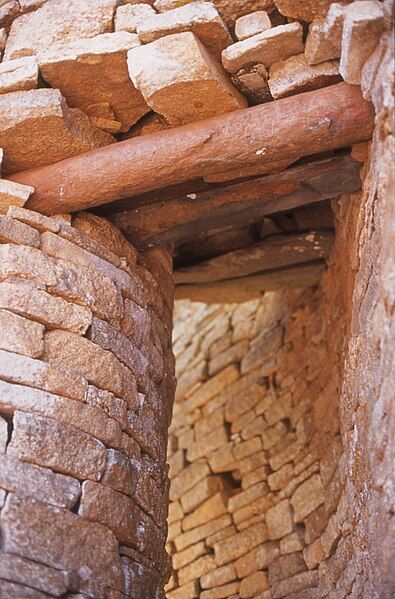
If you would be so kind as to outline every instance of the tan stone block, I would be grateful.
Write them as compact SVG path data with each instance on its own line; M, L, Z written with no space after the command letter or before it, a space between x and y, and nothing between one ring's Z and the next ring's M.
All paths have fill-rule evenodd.
M222 67L200 42L193 33L187 32L166 36L146 45L132 49L128 54L129 74L136 88L140 90L149 106L164 117L171 125L178 125L222 114L246 106L246 100L231 83Z
M182 529L185 531L189 530L219 517L227 513L227 504L228 494L223 492L219 492L214 495L205 501L190 514L185 517L182 522Z
M14 220L6 216L0 216L0 243L11 243L24 245L28 245L34 247L39 247L40 241L39 233L34 229L27 225Z
M262 523L247 529L214 545L215 562L220 566L235 560L243 555L258 545L268 540L268 535L266 525Z
M1 514L3 548L5 552L17 554L21 556L60 570L78 571L84 579L83 571L89 572L89 577L97 581L119 590L123 589L123 578L118 550L118 545L112 533L101 525L87 521L68 511L39 502L20 498L10 493Z
M285 487L289 480L291 480L294 474L294 467L290 464L286 464L277 471L269 475L267 479L269 486L271 490L276 491L280 490Z
M325 500L325 490L322 484L321 478L319 474L314 474L297 488L290 500L291 504L294 509L294 516L295 522L300 522L305 519L308 515L321 505Z
M213 473L219 473L234 470L238 467L238 463L234 456L233 451L233 443L229 443L216 451L211 453L207 457L210 467Z
M320 539L316 539L312 544L307 546L303 551L303 557L309 570L311 570L319 566L319 565L325 558L325 556Z
M237 594L240 586L239 582L234 582L218 587L212 588L212 589L201 592L200 599L228 599L232 598L234 599L239 596Z
M8 217L26 224L38 230L39 232L50 231L55 233L59 231L60 225L56 219L48 217L36 212L17 206L12 205L8 208L7 217Z
M177 551L181 551L191 545L195 544L204 539L205 539L218 532L229 527L231 523L231 519L229 515L224 515L204 525L183 533L174 539L174 543Z
M362 69L365 63L379 42L380 38L385 26L384 14L382 3L375 0L370 0L364 1L358 0L347 7L345 14L342 37L342 46L340 62L340 72L344 80L351 84L360 84Z
M0 26L8 27L20 12L20 6L18 0L2 0L0 8Z
M89 481L85 481L82 486L82 494L78 514L85 519L102 524L111 530L119 541L128 544L135 545L137 540L139 520L139 513L133 500L118 492L110 488L95 482Z
M269 509L266 514L266 521L268 529L269 537L272 540L279 539L292 532L294 527L292 514L290 504L288 500L284 500Z
M126 4L117 8L115 19L115 31L126 31L132 33L136 33L137 27L140 22L143 21L156 14L156 13L149 3L139 3L137 2L132 4Z
M306 565L301 552L297 553L291 553L280 556L269 565L268 572L268 577L270 586L279 581L289 578L306 570Z
M246 528L247 523L251 520L256 521L260 521L259 517L261 517L261 520L265 519L262 517L266 510L273 505L273 496L270 494L265 494L254 501L250 504L241 508L233 513L233 519L239 530Z
M254 437L246 441L242 442L235 445L233 451L235 458L239 460L244 458L259 451L262 447L262 443L260 437Z
M220 448L228 442L228 434L225 427L223 426L214 430L189 445L186 456L189 462L193 462L198 459L206 456L210 453Z
M236 569L238 578L242 579L260 570L266 570L270 563L280 555L279 548L277 543L269 542L258 546L234 562L234 565Z
M325 61L339 58L341 54L341 41L345 11L344 5L337 3L333 3L330 8L326 16L325 21L320 20L310 25L305 47L305 55L306 59L309 64L316 64Z
M298 0L274 0L281 14L294 19L298 19L310 22L315 19L325 17L326 14L332 3L332 0L305 0L301 2ZM344 0L345 4L348 0Z
M34 188L11 181L0 179L0 214L5 214L10 206L23 206L34 191Z
M204 542L200 542L195 545L189 547L182 552L176 553L172 556L172 565L174 570L179 570L194 561L198 558L206 554L206 550Z
M177 476L172 481L169 496L171 500L176 500L196 485L203 479L210 474L210 469L205 459L201 459L188 466Z
M205 540L207 546L213 548L214 544L217 542L226 538L234 535L237 531L236 527L232 524L212 534L209 534Z
M264 64L257 64L247 65L236 73L232 75L231 79L235 86L254 104L266 102L272 100L268 84L268 72Z
M227 421L232 423L243 414L247 412L256 406L266 393L266 388L261 384L258 373L254 372L242 377L238 380L234 380L230 386L221 393L221 400L225 407L225 417ZM234 365L227 368L236 368Z
M42 7L19 17L13 21L6 44L4 59L8 60L33 55L53 44L73 41L80 38L91 37L112 30L115 8L117 4L116 0L97 0L94 11L89 0L48 0Z
M285 25L281 25L267 30L254 36L234 44L225 49L222 54L222 61L226 69L231 73L235 73L249 63L253 62L260 63L267 67L288 57L303 52L302 29L301 24L296 22Z
M175 502L170 502L168 516L167 520L169 525L170 524L180 521L183 517L183 512L179 501L173 501Z
M229 498L228 505L228 510L231 514L242 508L249 505L255 500L259 498L267 493L267 487L266 483L260 483L254 486L253 486L246 490L234 495Z
M84 375L88 381L100 388L111 392L118 396L122 396L123 389L122 374L119 363L113 354L88 340L72 333L58 330L50 331L45 334L45 350L44 359L48 362L52 362L61 366L65 366Z
M5 117L2 121L0 131L0 144L5 150L4 170L9 173L56 162L101 146L114 142L114 138L91 125L87 116L82 112L76 109L69 109L59 90L51 89L39 89L23 92L16 92L0 95L0 111ZM23 130L23 136L19 133Z
M190 396L185 404L185 408L190 411L206 404L214 397L223 391L227 387L231 385L239 378L239 371L236 365L231 365L204 383Z
M214 494L224 489L225 483L223 477L211 475L206 477L190 490L181 496L181 504L185 515L192 512L205 501Z
M114 491L118 491L127 495L133 495L136 489L136 481L130 460L125 457L121 452L111 449L106 451L106 463L104 473L101 479L101 484L111 487Z
M300 54L275 64L270 68L268 84L273 98L277 99L290 96L296 94L314 90L341 81L341 77L339 73L339 68L338 61L328 61L312 66L307 63L304 54Z
M183 450L179 450L172 455L168 460L169 468L169 474L170 480L174 478L182 471L185 466L185 453Z
M208 369L210 377L226 367L230 364L240 362L245 353L247 352L249 344L246 340L243 340L228 349L209 361Z
M254 421L257 415L258 415L256 409L252 409L243 414L239 417L234 420L231 425L231 432L234 434L239 433L248 425Z
M89 309L66 301L59 297L54 296L44 291L27 284L11 283L4 281L0 283L0 307L11 311L28 318L39 322L49 328L57 328L64 329L79 334L84 334L91 323L92 319L92 315Z
M8 454L24 461L51 468L59 472L82 478L91 478L98 480L103 473L105 458L105 448L101 442L72 426L49 419L40 417L36 414L29 414L21 412L14 412L14 431L12 440L8 447Z
M22 462L9 455L0 456L0 487L11 493L17 493L17 495L35 499L56 506L71 509L76 502L80 495L80 486L79 482L72 478L61 474L57 474L46 468L42 468L38 466Z
M233 564L228 564L228 565L217 568L208 573L201 577L200 584L203 589L209 589L214 587L218 587L226 584L232 582L237 579L237 574L235 568Z
M194 427L195 439L199 440L204 437L210 433L215 429L219 428L223 425L224 421L224 410L222 409L218 410L207 416L199 419L195 422Z
M41 71L45 79L51 86L60 90L70 107L79 108L89 114L90 106L103 102L108 103L109 109L114 115L115 120L121 123L121 130L127 130L150 110L143 99L140 92L135 89L129 77L127 65L127 54L129 50L139 45L138 36L124 31L120 31L75 41L66 45L54 46L40 53L38 59Z
M190 31L195 34L202 44L215 56L220 59L222 50L233 43L232 37L218 13L214 4L198 0L160 14L155 14L149 16L138 24L137 30L140 40L144 43L152 42L164 36Z
M34 57L25 57L19 59L7 61L0 64L0 94L2 94L19 91L24 91L38 88L38 79L39 71L37 62Z
M282 599L286 597L295 597L298 591L314 589L318 586L318 570L313 571L303 572L285 580L275 583L271 588L271 592L273 599Z
M44 348L43 342L44 328L41 324L32 321L22 317L7 310L0 309L0 349L35 358L42 355Z
M6 351L0 350L0 378L6 381L20 385L36 388L76 400L84 401L87 388L87 382L82 376L72 372L65 368L60 368L54 365Z
M257 593L264 591L268 588L268 580L266 574L263 572L257 572L243 579L240 585L240 598L247 599L251 597L255 597Z
M235 26L235 34L238 40L241 41L267 30L271 28L271 22L267 12L265 11L256 11L237 19Z
M302 534L298 529L296 531L287 535L280 540L280 551L282 555L285 554L292 553L300 551L304 548L304 543Z
M196 581L193 581L167 594L168 599L194 599L198 597L198 586Z
M215 569L216 565L214 559L211 555L203 556L192 563L186 566L178 571L178 579L181 586L191 581L199 579L201 575L202 576Z
M66 578L65 573L59 571L41 564L10 554L0 553L0 579L16 582L49 594L56 596L61 596L67 592ZM36 593L32 592L31 597L37 597Z
M178 537L182 534L181 525L181 521L178 521L168 526L168 534L167 538L168 542L174 541L173 540L177 537Z
M3 52L4 50L7 37L6 29L4 28L0 28L0 60Z

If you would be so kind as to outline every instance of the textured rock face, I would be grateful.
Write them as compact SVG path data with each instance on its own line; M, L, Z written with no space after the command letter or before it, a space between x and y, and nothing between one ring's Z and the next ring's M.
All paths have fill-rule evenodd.
M76 109L69 110L59 90L41 89L27 92L16 92L8 94L0 95L0 111L2 115L2 120L0 126L0 146L4 148L5 154L3 165L4 172L13 172L35 166L52 163L88 150L105 145L114 141L112 136L94 127L84 113Z
M337 220L337 236L321 288L268 294L262 299L238 305L212 306L182 302L176 304L174 338L179 388L170 435L170 509L168 546L176 572L168 586L168 597L259 597L266 598L343 596L366 591L370 596L391 594L394 587L391 496L391 488L378 488L378 480L391 479L392 460L390 449L381 443L392 431L390 372L393 368L391 309L394 293L391 271L389 220L393 199L393 131L389 125L393 112L392 73L388 61L375 82L376 109L380 112L370 158L363 171L364 192L333 203ZM361 263L350 264L347 258L359 242ZM385 382L377 386L377 372L386 372ZM378 528L367 515L376 509ZM374 222L378 229L371 238L369 231ZM365 321L371 317L374 321L366 332ZM241 342L245 344L241 355L235 350ZM360 216L368 210L368 223ZM217 480L215 487L208 484L214 476ZM374 265L374 281L368 264ZM235 378L227 377L231 367ZM195 586L188 578L195 574ZM218 491L221 479L225 489ZM198 446L206 453L195 453Z
M142 47L135 48L128 53L129 73L136 88L140 90L147 103L157 112L165 117L169 123L176 125L198 120L246 106L246 101L230 82L221 66L207 51L194 34L188 32L167 36Z
M53 44L68 42L81 38L93 36L111 31L117 0L96 0L93 11L92 3L88 0L48 0L42 7L37 10L17 18L12 24L7 41L4 58L6 60L33 55Z
M79 108L89 114L94 114L98 107L105 105L114 116L114 120L120 123L120 130L126 130L150 110L138 91L134 87L129 77L127 66L127 52L139 44L137 35L126 32L116 32L78 41L67 45L53 47L48 51L41 53L38 58L41 71L45 79L51 86L60 90L70 107Z
M28 210L11 206L6 217L0 218L0 247L2 253L0 281L0 483L2 546L0 553L0 594L5 597L56 597L72 593L101 598L142 597L159 597L170 573L165 548L168 483L164 449L167 438L167 425L174 389L170 342L171 314L156 277L164 277L163 268L170 263L166 250L160 250L153 274L136 262L145 260L110 224L97 217L78 215L79 228L72 227L63 219L47 218ZM162 367L136 378L137 362L128 358L131 350L147 365L149 356L161 361ZM139 439L149 443L143 455Z

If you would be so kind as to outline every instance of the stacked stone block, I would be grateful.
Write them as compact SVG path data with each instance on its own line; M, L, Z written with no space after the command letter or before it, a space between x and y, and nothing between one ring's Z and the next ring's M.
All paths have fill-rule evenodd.
M171 572L165 549L168 493L168 469L166 465L167 428L171 414L174 385L173 360L171 345L171 255L165 250L157 250L155 256L140 255L111 224L93 215L81 214L75 217L46 217L22 208L13 207L0 219L0 479L1 509L0 595L7 598L40 597L148 598L163 597L162 589Z

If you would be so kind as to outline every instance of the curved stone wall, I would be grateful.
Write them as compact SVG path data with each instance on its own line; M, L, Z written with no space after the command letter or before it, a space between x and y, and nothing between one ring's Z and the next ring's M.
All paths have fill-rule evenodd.
M11 207L6 217L0 217L0 491L1 507L0 596L9 599L76 596L103 599L164 597L162 589L169 576L169 562L165 550L168 483L166 460L167 429L170 419L174 387L171 329L172 298L171 257L164 249L140 256L110 223L91 215L79 214L72 223L70 217L48 218L27 210Z

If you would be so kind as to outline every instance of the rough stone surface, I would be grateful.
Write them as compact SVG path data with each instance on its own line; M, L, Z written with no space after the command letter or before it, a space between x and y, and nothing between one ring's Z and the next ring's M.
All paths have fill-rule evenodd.
M292 23L272 28L244 40L236 43L224 50L222 54L222 61L226 69L231 73L235 73L250 63L261 63L267 67L288 57L303 52L302 27L300 23Z
M139 23L156 14L155 11L149 3L128 3L118 7L116 12L115 21L115 31L126 31L132 33L136 33Z
M33 322L22 317L7 310L0 309L0 349L1 349L35 358L41 356L44 348L43 341L44 328L41 324Z
M304 55L300 54L289 58L281 62L272 65L269 72L269 79L268 83L272 97L276 99L308 91L336 83L340 81L339 66L337 61L327 61L311 67L307 62Z
M3 116L0 128L0 146L4 148L5 156L3 165L5 172L13 172L58 161L113 142L112 136L93 126L86 115L77 109L69 110L59 90L45 89L38 89L27 92L16 92L0 95L0 111Z
M97 0L93 10L90 0L48 0L40 9L18 17L13 23L7 40L4 60L33 55L55 43L69 42L81 38L93 36L111 31L115 8L117 4L116 0Z
M15 60L8 61L0 64L0 94L11 93L9 92L28 90L34 89L38 87L38 76L39 72L37 62L35 58L28 57Z
M139 23L137 30L140 40L144 43L152 42L164 36L189 31L194 33L204 46L215 56L220 59L222 50L234 42L213 4L205 2L199 1L189 3L176 9L159 14L150 16Z
M5 214L11 206L23 207L26 202L34 190L32 187L24 185L14 182L0 179L0 214Z
M137 36L125 31L119 31L73 42L67 45L53 46L48 50L41 52L38 57L40 68L44 78L51 86L60 90L70 107L80 109L89 115L95 115L95 110L104 104L115 121L119 122L121 131L127 130L138 120L148 112L149 108L138 91L134 87L128 75L127 62L127 52L139 44Z
M171 125L177 125L206 118L231 111L246 106L245 100L233 86L221 66L192 33L186 32L166 36L146 45L135 48L128 53L128 63L130 76L136 88L140 90L148 105L166 119Z
M238 40L241 41L244 39L248 38L267 30L271 28L271 22L267 12L265 11L257 11L244 16L237 19L235 26L235 34Z
M286 16L291 18L304 20L310 22L318 18L324 18L333 1L331 0L305 0L301 2L298 0L275 0L276 5L281 13ZM347 4L347 0L344 0L343 4Z

